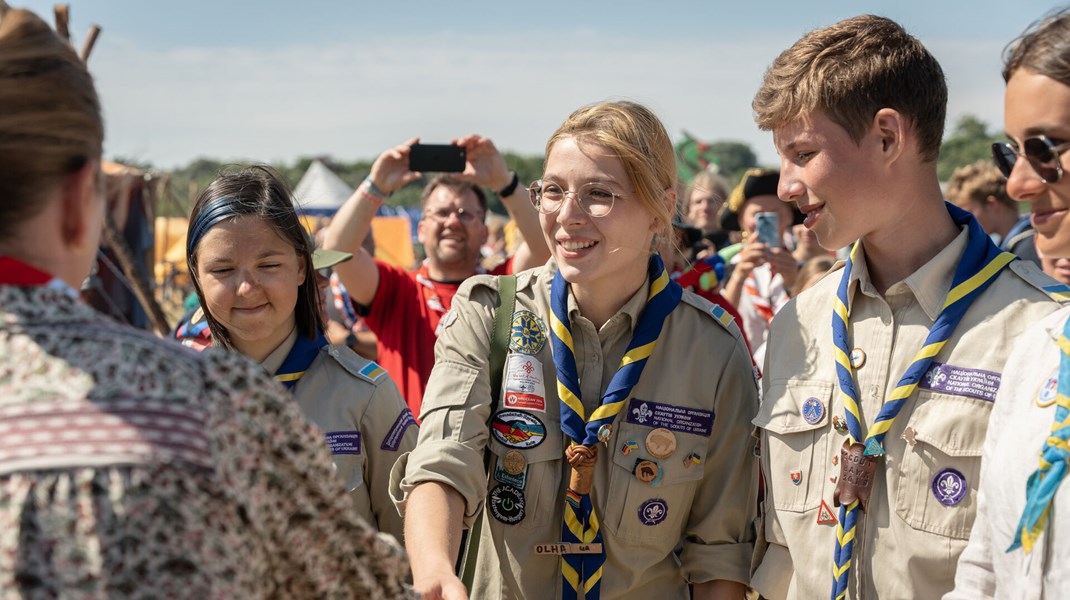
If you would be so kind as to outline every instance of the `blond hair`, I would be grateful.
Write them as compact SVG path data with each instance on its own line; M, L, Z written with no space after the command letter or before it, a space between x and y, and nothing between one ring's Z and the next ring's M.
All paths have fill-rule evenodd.
M25 221L44 209L43 198L65 176L100 158L102 153L103 127L99 100L91 77L71 46L60 39L46 23L29 11L12 9L0 0L0 108L0 225L0 237L8 237Z
M1017 204L1008 194L1006 190L1006 179L991 160L980 160L974 163L959 168L954 171L948 182L948 186L946 195L949 201L960 207L965 207L970 204L984 204L990 196L996 198L1001 204L1013 208L1017 211Z
M704 169L696 174L689 183L683 195L681 206L683 215L686 216L690 210L691 198L697 190L713 196L723 203L726 199L728 195L728 184L724 177L708 169Z
M859 142L878 111L885 108L892 108L911 120L917 135L919 152L923 160L930 162L937 160L944 127L947 98L946 82L940 64L919 41L890 19L863 14L808 33L777 57L766 71L763 82L752 103L756 121L762 130L772 130L818 110L844 129L855 143Z
M656 220L659 234L666 235L671 229L674 207L670 207L663 201L666 190L676 189L677 175L673 147L664 126L650 110L640 104L628 101L594 103L574 111L549 139L546 146L546 157L560 139L571 138L599 145L609 150L621 161L638 198Z

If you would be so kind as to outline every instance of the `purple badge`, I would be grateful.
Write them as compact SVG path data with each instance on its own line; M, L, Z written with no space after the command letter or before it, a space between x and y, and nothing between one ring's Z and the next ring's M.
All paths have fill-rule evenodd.
M944 393L967 396L989 401L994 401L1001 382L1001 374L984 370L972 369L934 362L919 382L918 387Z
M344 454L357 455L361 455L361 433L357 431L326 432L326 439L332 455Z
M668 506L666 500L654 498L646 501L639 507L638 514L640 520L644 525L653 526L658 524L665 520L668 510Z
M942 504L946 506L953 506L958 504L965 498L968 488L966 480L962 473L957 470L950 468L946 468L942 470L933 478L931 486L934 497Z
M711 435L714 418L713 412L697 409L666 404L634 398L630 401L627 411L627 422L635 423L653 428L664 428L674 431L707 437Z
M406 408L401 412L393 425L385 437L381 445L382 450L397 451L402 441L404 434L409 426L417 424L410 410Z
M808 424L814 425L822 421L825 413L825 408L823 403L817 397L810 397L802 404L801 412L804 419Z

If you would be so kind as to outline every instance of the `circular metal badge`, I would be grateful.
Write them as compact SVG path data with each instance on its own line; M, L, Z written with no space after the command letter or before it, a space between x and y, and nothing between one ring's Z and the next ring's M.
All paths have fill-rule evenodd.
M825 414L825 406L817 397L811 397L803 402L801 409L801 413L804 419L808 424L815 425L822 421Z
M523 520L525 513L525 502L522 492L511 486L502 484L491 490L489 506L493 517L500 522L511 525L518 523Z

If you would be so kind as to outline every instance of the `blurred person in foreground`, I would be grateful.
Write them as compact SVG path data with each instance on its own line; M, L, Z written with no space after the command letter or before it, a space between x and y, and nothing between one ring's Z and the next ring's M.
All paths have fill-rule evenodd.
M991 160L983 160L956 169L948 181L947 198L950 202L974 215L999 248L1013 253L1023 259L1040 264L1034 241L1035 232L1031 224L1029 215L1019 215L1017 202L1008 195L1006 178Z
M1049 599L1066 598L1070 590L1070 489L1065 481L1070 461L1070 309L1065 307L1031 327L1014 343L992 415L984 450L976 519L968 545L959 562L954 591L944 599L1011 598ZM1011 142L993 144L994 159L1007 178L1007 192L1015 199L1029 203L1037 248L1043 256L1060 261L1070 257L1070 154L1070 9L1063 9L1031 25L1005 52L1005 130ZM1052 289L1065 297L1070 295L1070 286L1053 283Z
M0 588L13 597L347 598L403 598L404 556L394 540L379 536L358 516L332 473L329 456L290 398L253 363L224 353L198 354L151 335L117 324L79 302L76 291L95 261L106 209L100 170L103 129L100 104L91 78L72 48L35 15L0 2L0 362Z
M326 235L324 248L352 253L355 259L335 267L335 272L351 297L355 307L378 338L378 359L394 380L414 415L420 416L424 388L435 362L434 347L440 322L451 308L453 298L464 279L481 272L482 247L488 238L486 186L496 191L525 238L515 255L491 272L495 274L513 273L542 264L550 256L538 226L537 214L526 200L526 191L514 171L510 171L491 139L473 134L453 141L466 149L465 171L431 179L421 194L422 218L418 225L418 237L428 256L416 271L407 271L377 260L359 246L368 232L377 209L389 195L422 175L409 169L410 146L419 141L415 138L382 153L374 162L369 175L335 215Z
M1059 308L1045 288L1052 283L1036 266L999 250L972 215L944 201L935 170L944 125L947 91L942 69L930 52L895 21L863 14L808 33L772 62L752 103L760 128L771 131L781 162L778 196L798 206L823 247L831 250L854 244L848 261L783 307L773 320L767 344L761 408L753 423L761 428L762 465L765 478L764 521L752 584L766 598L935 598L952 589L957 558L965 546L977 506L981 449L990 411L1002 379L1011 341L1033 323Z

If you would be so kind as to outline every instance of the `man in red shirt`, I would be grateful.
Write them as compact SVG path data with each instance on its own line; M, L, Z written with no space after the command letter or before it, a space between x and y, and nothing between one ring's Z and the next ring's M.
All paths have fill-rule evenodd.
M424 389L434 363L434 346L439 322L450 309L454 294L465 279L479 272L479 260L488 232L485 222L487 205L482 186L497 191L525 240L511 259L496 269L493 274L512 273L543 264L549 257L535 210L529 201L526 188L519 183L516 173L510 171L491 140L474 134L452 142L466 149L466 169L449 177L436 177L425 187L420 201L424 216L417 226L418 237L428 257L416 271L406 271L377 260L360 247L378 208L388 195L422 175L409 169L409 146L419 141L415 138L380 155L373 164L370 174L332 219L323 247L353 253L355 258L334 268L356 305L366 313L365 321L378 337L379 361L393 378L414 415L419 415Z

